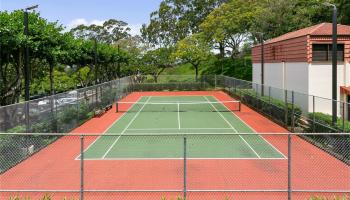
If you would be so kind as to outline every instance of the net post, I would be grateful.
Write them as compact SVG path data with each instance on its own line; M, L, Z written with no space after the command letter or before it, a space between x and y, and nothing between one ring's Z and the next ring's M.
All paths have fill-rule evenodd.
M292 198L292 187L291 182L292 184L291 177L292 179L291 174L291 161L292 163L291 156L291 133L289 133L288 136L288 200L291 200Z
M241 101L239 101L239 112L241 112Z
M80 148L81 146L80 151L80 200L83 200L84 198L84 135L81 135L80 138Z
M118 101L116 101L116 113L120 112L119 111L118 105L119 107Z
M183 138L183 165L184 163L183 170L183 196L184 200L186 200L187 196L187 139L185 135Z

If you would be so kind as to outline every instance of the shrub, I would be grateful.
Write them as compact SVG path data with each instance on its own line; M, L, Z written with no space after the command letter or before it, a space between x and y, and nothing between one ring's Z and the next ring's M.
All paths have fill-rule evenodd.
M294 122L298 122L301 116L302 110L298 107L295 104L294 107L291 103L287 103L287 123L285 120L286 104L284 101L273 98L266 96L261 96L257 95L256 91L252 89L238 89L234 91L230 91L241 98L242 103L245 103L267 115L276 120L289 126L293 125L292 124L292 120L293 106L294 108Z
M350 195L345 195L343 196L335 196L330 198L328 197L324 197L314 196L308 199L311 200L350 200Z
M209 86L207 83L199 82L187 82L183 83L183 82L178 83L174 82L175 83L148 83L134 84L129 86L129 88L127 88L127 91L189 91L202 90L206 90L210 87Z
M337 132L350 132L350 122L345 120L344 121L340 118L337 118L337 121L335 125L332 125L332 116L328 114L322 113L309 113L308 118L308 120L310 124L310 132L324 133ZM315 118L315 122L314 120Z

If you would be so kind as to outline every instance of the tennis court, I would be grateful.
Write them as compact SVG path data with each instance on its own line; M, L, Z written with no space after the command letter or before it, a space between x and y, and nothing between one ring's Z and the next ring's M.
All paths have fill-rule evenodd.
M235 112L240 112L240 101L220 101L214 96L142 96L135 102L118 102L116 111L124 114L110 126L103 135L108 137L99 137L89 146L85 150L84 155L84 159L91 160L121 160L156 159L182 159L184 155L183 148L185 139L189 148L186 153L187 158L192 159L287 159L279 150L258 134L235 114ZM238 135L238 133L248 133L245 135Z
M165 92L134 92L124 97L110 110L103 115L92 119L83 124L69 134L62 137L22 162L0 175L1 188L0 196L7 198L15 196L30 196L37 199L48 193L53 195L55 199L61 200L65 197L79 198L80 194L84 193L86 199L176 199L181 196L191 199L288 199L288 179L292 180L293 192L293 199L307 199L313 194L318 195L320 190L322 195L346 194L349 189L349 166L331 155L309 143L296 135L288 135L286 130L243 104L221 91L169 91ZM84 152L82 160L80 152ZM289 163L292 170L288 171ZM286 159L286 154L292 159Z

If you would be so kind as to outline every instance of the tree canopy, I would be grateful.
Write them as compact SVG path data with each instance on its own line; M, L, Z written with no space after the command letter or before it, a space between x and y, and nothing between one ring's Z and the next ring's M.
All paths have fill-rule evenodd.
M141 29L141 35L131 35L128 23L117 19L110 19L105 21L100 25L80 25L67 32L58 22L50 22L35 12L29 14L29 36L24 35L23 11L0 11L0 105L4 105L22 101L24 92L24 50L28 47L30 58L30 65L31 95L49 95L80 87L85 87L97 83L136 73L139 70L146 74L151 75L156 82L160 75L179 68L191 66L196 78L201 73L221 73L239 78L247 79L251 78L251 46L260 42L260 34L262 32L265 40L302 28L324 22L332 22L332 9L322 4L326 1L335 4L338 9L338 22L344 24L350 24L350 1L346 0L163 0L155 11L150 14L149 23L143 25Z

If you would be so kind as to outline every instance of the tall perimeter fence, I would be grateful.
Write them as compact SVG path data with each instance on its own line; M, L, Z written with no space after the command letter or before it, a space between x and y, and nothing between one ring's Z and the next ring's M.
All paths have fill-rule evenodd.
M233 199L258 196L268 199L302 198L315 194L320 195L344 195L350 193L350 175L349 171L350 161L350 123L348 119L349 103L337 101L339 113L337 123L333 126L331 115L332 100L257 84L221 75L212 76L160 76L155 79L153 76L127 77L101 84L23 103L0 107L0 145L0 196L10 197L18 194L22 196L51 194L59 198L68 197L92 199L156 199L182 197L189 199ZM162 143L165 138L179 142L183 145L174 152L165 152L164 156L177 154L176 159L137 159L125 161L121 159L110 159L109 162L120 162L120 168L110 168L84 156L84 150L98 137L117 137L108 135L76 135L68 133L93 117L111 108L112 104L133 92L142 91L165 91L221 90L291 131L291 134L261 134L262 137L283 155L283 159L269 156L262 159L233 158L223 159L201 159L191 154L191 149L197 149L190 141L194 139L189 135L127 136L131 141L144 140ZM204 135L201 140L224 142L226 135ZM239 137L254 137L242 133ZM137 152L137 145L129 147ZM70 160L72 156L78 156L74 161Z

